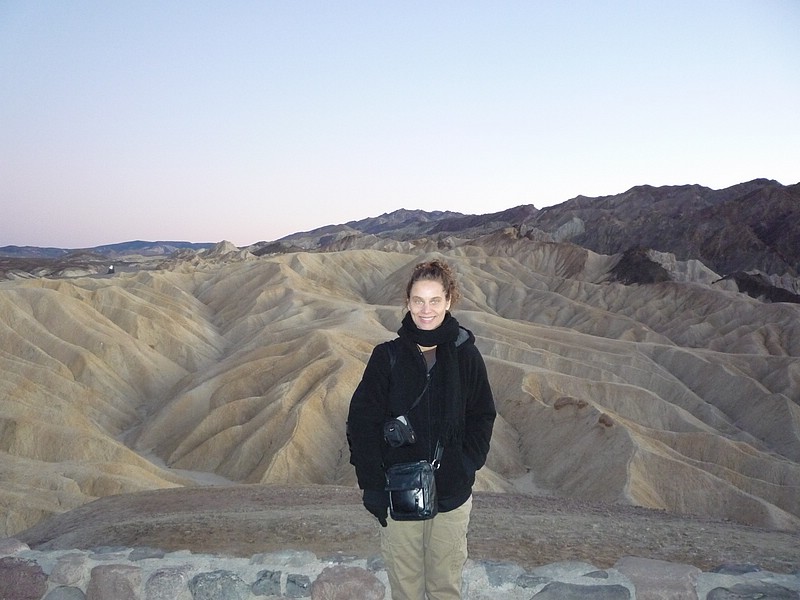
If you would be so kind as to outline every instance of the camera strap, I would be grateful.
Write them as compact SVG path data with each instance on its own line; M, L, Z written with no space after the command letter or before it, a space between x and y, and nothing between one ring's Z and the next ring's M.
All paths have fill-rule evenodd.
M417 407L428 388L430 381L429 375L426 379L425 385L423 389L409 408L407 412L408 414L412 411Z
M407 414L414 410L418 406L429 386L430 382L430 375L426 376L426 381L425 385L420 393L412 404L408 409L405 414ZM388 342L387 348L389 356L390 366L390 372L393 374L396 361L396 354L395 341Z

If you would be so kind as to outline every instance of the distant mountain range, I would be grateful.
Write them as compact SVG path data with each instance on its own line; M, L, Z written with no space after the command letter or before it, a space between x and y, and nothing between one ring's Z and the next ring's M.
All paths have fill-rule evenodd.
M5 257L28 258L47 258L52 259L73 256L82 256L93 255L108 258L133 255L150 256L168 256L179 250L202 250L211 248L216 244L210 243L196 243L181 241L147 241L138 240L99 246L83 249L71 249L50 247L18 246L12 245L0 247L0 256Z
M374 217L292 234L277 240L259 242L245 248L256 255L302 251L328 251L372 246L381 241L401 242L427 239L445 248L504 231L532 240L571 243L600 254L611 255L644 248L673 254L677 260L697 259L722 276L756 271L773 276L798 277L800 267L800 183L786 186L772 180L758 179L717 191L700 185L664 186L636 186L621 194L593 198L581 196L541 210L532 205L525 205L494 213L470 215L449 211L400 210ZM212 248L215 244L174 241L133 241L79 250L72 249L7 246L0 248L0 257L23 259L95 260L106 261L130 256L167 257L178 251L202 251Z

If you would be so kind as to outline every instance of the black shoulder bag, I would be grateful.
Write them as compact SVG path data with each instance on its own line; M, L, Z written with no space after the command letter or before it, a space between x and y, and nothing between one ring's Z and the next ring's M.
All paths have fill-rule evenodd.
M424 520L432 518L438 513L438 502L435 478L435 472L439 467L443 448L441 442L437 442L434 459L430 462L426 460L396 464L389 467L386 472L386 489L389 493L390 507L390 516L396 521Z

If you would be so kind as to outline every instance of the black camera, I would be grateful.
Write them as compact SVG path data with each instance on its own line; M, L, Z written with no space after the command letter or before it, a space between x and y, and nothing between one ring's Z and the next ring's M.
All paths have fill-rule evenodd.
M416 435L406 416L402 415L386 422L383 429L384 438L388 445L393 448L397 448L414 444L416 441Z

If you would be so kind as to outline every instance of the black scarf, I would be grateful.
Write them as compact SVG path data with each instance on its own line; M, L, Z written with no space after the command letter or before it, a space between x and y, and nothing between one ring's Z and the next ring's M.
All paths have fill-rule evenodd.
M437 369L443 371L442 419L444 426L442 442L445 446L455 446L461 443L463 437L465 408L461 391L459 366L456 345L460 330L459 322L448 311L441 325L433 330L422 330L417 327L409 312L405 315L398 333L401 343L411 348L415 357L419 351L417 346L426 347L436 346L436 357ZM421 391L408 390L406 400L409 406ZM415 365L416 370L420 366Z

